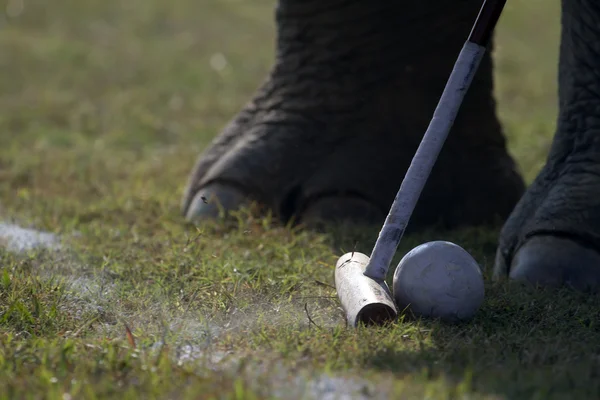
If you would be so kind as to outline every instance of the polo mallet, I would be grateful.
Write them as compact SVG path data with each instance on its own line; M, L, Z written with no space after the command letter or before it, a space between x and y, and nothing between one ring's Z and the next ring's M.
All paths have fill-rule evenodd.
M360 323L369 324L381 324L395 320L398 312L388 285L385 281L391 261L396 251L412 213L456 117L464 97L473 79L505 4L507 0L485 0L468 38L459 55L426 131L408 169L375 244L370 258L364 254L356 252L348 253L339 258L335 270L335 284L339 299L346 314L349 325L355 327Z

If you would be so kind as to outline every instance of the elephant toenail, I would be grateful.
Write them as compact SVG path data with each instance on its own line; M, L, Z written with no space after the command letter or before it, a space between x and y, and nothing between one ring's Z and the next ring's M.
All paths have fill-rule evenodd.
M186 219L191 222L200 222L201 220L214 219L229 211L237 209L250 202L248 197L239 189L227 184L213 183L204 187L197 192L190 204L186 213Z
M515 254L510 269L509 277L515 280L528 282L535 285L554 287L570 287L576 290L587 292L596 292L600 287L600 253L570 239L554 236L534 236L526 241Z

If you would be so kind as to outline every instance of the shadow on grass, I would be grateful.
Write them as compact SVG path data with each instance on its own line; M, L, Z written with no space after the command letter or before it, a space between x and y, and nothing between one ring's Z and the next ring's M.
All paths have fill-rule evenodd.
M524 398L597 398L600 391L600 296L575 293L568 290L557 290L526 288L516 283L508 284L497 284L489 288L485 303L480 312L472 322L456 325L448 325L433 321L420 321L421 331L426 337L417 350L408 351L391 344L367 355L364 361L366 366L398 375L413 374L420 371L425 380L440 377L446 378L458 391L466 390L484 395L495 395L511 399Z

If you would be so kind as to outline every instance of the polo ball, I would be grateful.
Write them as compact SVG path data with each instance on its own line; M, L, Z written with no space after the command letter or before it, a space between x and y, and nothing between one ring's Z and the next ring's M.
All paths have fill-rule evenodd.
M394 274L393 281L394 297L400 311L408 308L418 317L440 319L446 322L457 322L471 319L479 309L484 299L484 282L481 270L475 259L463 248L453 243L446 241L432 241L418 246L405 255L400 262Z

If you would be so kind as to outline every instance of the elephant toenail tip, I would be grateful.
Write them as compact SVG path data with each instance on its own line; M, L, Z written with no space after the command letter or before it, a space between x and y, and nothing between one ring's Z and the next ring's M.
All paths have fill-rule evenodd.
M511 264L509 276L512 280L524 282L537 286L554 288L567 287L580 291L597 291L600 287L600 253L569 239L553 236L534 236L526 241L515 254Z
M508 280L508 271L509 269L506 260L506 255L500 246L496 253L494 262L494 266L492 274L492 280L495 282L503 282Z
M230 185L215 183L206 186L199 190L194 196L185 214L185 218L190 222L199 222L203 220L215 219L223 216L229 211L238 209L248 202L248 197L240 190Z

